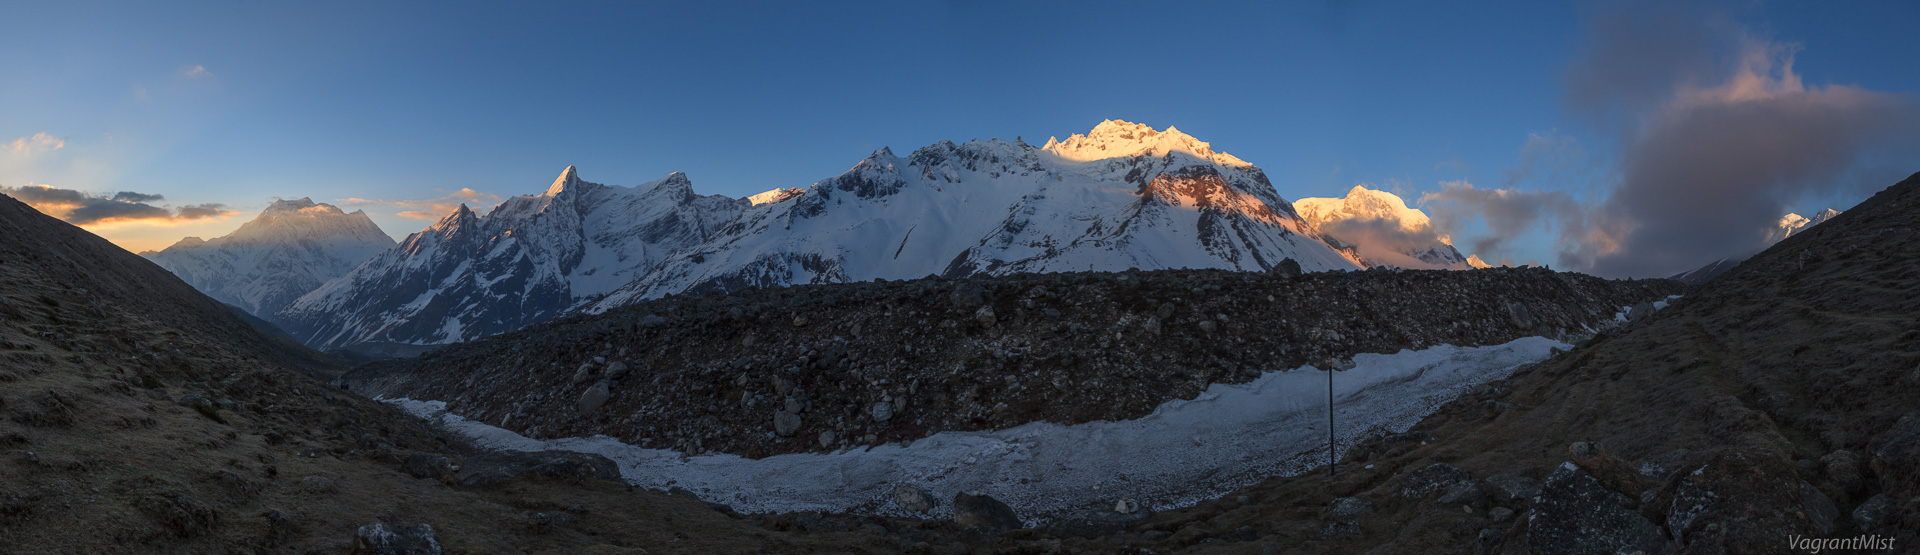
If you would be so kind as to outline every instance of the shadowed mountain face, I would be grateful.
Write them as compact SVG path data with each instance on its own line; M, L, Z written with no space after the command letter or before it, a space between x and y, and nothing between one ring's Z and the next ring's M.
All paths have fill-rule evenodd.
M328 350L383 343L440 344L488 336L554 318L630 282L669 255L706 239L749 204L744 200L695 194L683 173L632 187L609 186L582 180L569 166L543 194L511 197L483 217L463 205L437 223L408 237L396 248L382 252L348 274L310 291L270 318L307 344Z

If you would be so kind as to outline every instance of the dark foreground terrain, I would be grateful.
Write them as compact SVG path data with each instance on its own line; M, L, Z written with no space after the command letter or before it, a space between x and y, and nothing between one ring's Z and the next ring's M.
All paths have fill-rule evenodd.
M1469 271L1373 271L1284 275L1205 270L1036 274L961 280L936 279L792 287L660 299L600 315L574 318L445 348L422 357L364 365L343 378L343 384L365 395L447 401L451 412L538 438L612 436L630 444L696 453L711 450L753 457L908 441L945 430L1002 429L1038 420L1068 424L1139 418L1170 399L1192 399L1212 383L1244 383L1266 372L1370 352L1389 353L1438 345L1495 345L1526 336L1579 337L1615 318L1620 309L1681 292L1679 283L1666 280L1615 281L1541 269L1504 268Z

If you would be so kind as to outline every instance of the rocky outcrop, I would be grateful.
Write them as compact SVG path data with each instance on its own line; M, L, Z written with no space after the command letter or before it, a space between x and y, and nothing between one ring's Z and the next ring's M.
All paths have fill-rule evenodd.
M1607 489L1587 471L1571 463L1565 463L1544 482L1540 493L1534 502L1528 523L1526 546L1535 553L1624 553L1635 552L1657 555L1674 551L1659 527L1631 508L1636 502L1623 494Z

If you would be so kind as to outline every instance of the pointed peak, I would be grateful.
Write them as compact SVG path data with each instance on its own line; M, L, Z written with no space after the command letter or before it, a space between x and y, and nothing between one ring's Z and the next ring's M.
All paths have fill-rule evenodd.
M658 192L666 192L683 197L690 197L694 195L691 181L685 173L675 171L649 185L642 185L641 189Z
M877 149L871 154L869 158L887 158L896 157L889 147L884 146Z
M431 229L446 229L458 227L465 222L470 221L476 218L475 214L471 210L465 203L461 203L452 211L433 225Z
M544 195L549 196L556 195L578 184L580 180L577 175L575 166L569 165L563 171L555 180L551 186L545 191Z

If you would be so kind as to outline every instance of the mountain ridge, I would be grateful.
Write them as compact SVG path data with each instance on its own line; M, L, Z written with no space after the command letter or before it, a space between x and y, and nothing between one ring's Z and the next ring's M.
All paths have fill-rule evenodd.
M227 235L208 240L188 236L163 250L140 253L206 294L267 319L294 299L349 271L363 261L395 244L363 211L345 212L335 206L303 198L276 200L254 218Z

